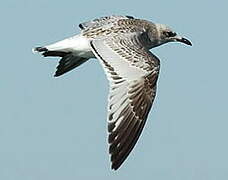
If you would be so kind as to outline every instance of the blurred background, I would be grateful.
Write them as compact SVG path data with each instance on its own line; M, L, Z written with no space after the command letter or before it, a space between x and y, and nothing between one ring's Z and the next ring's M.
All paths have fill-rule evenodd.
M44 0L10 0L1 2L0 15L1 64L0 71L0 180L41 180L83 179L88 180L93 178L106 179L128 179L137 180L142 178L146 179L167 180L205 180L228 179L227 153L228 149L227 139L228 135L228 96L227 69L228 65L227 54L227 14L228 2L224 0L212 1L184 1L180 0L166 1L141 0L139 1L121 0L110 1L68 0L64 1ZM192 41L194 46L190 47L179 43L170 43L151 50L161 59L161 68L156 99L144 130L136 146L126 161L118 171L111 171L108 152L106 122L106 115L108 88L108 84L103 71L97 60L93 59L73 71L58 78L52 77L59 59L53 58L43 58L30 50L36 46L45 45L79 33L78 24L95 18L112 14L129 15L168 25L179 33Z

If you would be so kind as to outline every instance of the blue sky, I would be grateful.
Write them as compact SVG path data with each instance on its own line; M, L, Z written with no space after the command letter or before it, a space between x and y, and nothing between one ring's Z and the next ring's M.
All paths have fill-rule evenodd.
M0 111L0 180L36 180L89 179L93 178L106 179L136 179L143 178L161 180L197 180L228 179L227 155L228 149L227 139L228 135L228 113L227 52L228 29L227 16L228 2L224 0L212 1L184 1L180 0L166 1L128 1L90 1L86 0L80 1L70 0L66 1L42 0L11 0L1 2L0 11L1 33L0 37L2 51L1 55L0 88ZM151 50L161 59L161 70L158 85L157 97L140 140L123 166L116 172L110 170L107 141L106 118L106 110L108 90L108 84L102 69L97 61L93 59L77 69L59 78L54 78L53 74L58 61L52 58L46 59L32 53L31 49L36 46L48 44L79 33L78 23L102 16L112 14L131 15L157 22L167 24L179 33L192 41L194 46L190 47L176 43L170 43Z

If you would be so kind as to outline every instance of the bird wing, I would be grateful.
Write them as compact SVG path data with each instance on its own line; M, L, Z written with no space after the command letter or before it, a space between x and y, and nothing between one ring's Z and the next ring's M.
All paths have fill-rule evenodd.
M142 131L156 94L156 83L158 78L160 63L159 59L139 43L137 34L133 33L124 37L123 35L94 40L91 41L91 45L93 53L100 62L104 69L110 84L109 100L108 105L108 129L109 135L108 139L109 145L109 152L111 156L112 169L118 169L127 157L135 145Z
M108 16L95 19L91 21L84 22L79 24L79 26L82 30L86 30L91 28L95 28L105 25L112 23L120 19L133 19L133 17L131 16L125 16L115 15L111 15L113 16Z

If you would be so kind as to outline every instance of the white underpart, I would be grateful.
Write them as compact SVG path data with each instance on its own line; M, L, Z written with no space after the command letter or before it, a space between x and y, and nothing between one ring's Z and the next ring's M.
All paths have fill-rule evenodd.
M56 51L71 52L75 53L78 57L79 56L87 58L91 58L94 57L94 56L91 50L90 44L88 39L80 34L75 36L74 36L57 42L49 45L45 46L49 51Z

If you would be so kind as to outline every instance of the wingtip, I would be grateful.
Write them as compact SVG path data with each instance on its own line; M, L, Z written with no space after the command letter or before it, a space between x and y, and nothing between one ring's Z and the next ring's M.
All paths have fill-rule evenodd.
M83 25L82 24L81 22L79 25L79 28L83 30L84 29L85 29Z
M111 170L115 171L119 168L114 167L112 163L111 168Z
M120 168L120 165L118 164L112 163L111 168L111 170L116 171Z
M56 78L60 76L62 74L59 74L55 73L54 76Z
M136 19L134 17L130 15L126 15L127 18L132 19Z
M123 163L123 161L119 161L114 159L113 160L111 155L111 170L116 171L120 168Z

